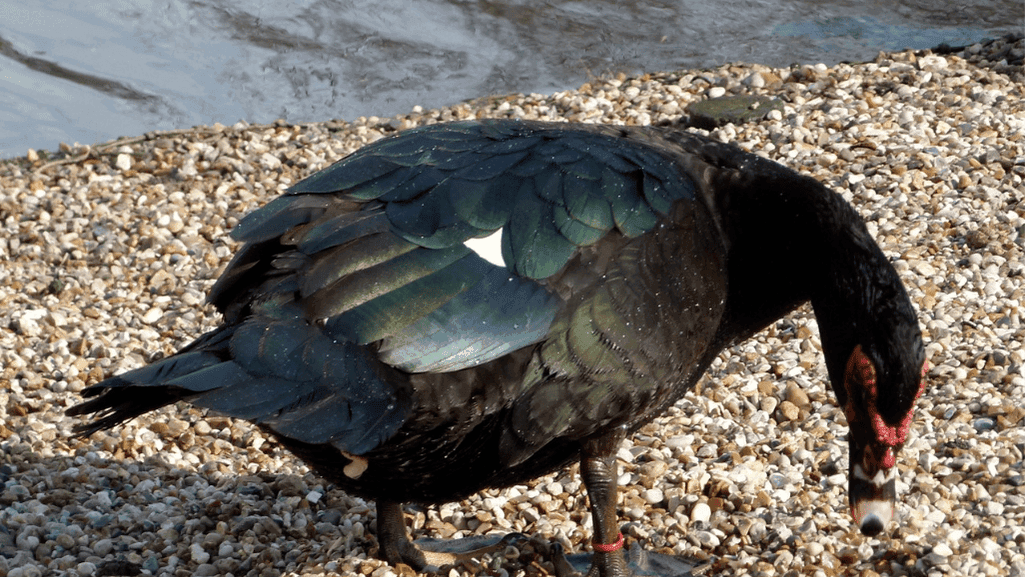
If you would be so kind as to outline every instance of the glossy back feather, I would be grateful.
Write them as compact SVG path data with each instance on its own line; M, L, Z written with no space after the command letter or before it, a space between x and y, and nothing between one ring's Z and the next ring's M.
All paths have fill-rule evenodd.
M610 127L562 128L528 123L465 122L421 127L364 148L331 167L297 184L286 194L245 218L232 235L247 244L210 293L210 301L229 314L239 308L239 299L254 307L271 294L292 290L292 284L280 285L282 276L297 285L305 319L322 323L330 336L361 344L385 340L383 361L409 372L456 370L485 362L543 338L559 304L540 282L558 273L581 247L593 245L613 230L629 238L649 232L677 199L693 199L694 185L680 175L667 149L662 155L648 142L629 140ZM503 268L479 257L465 243L500 231ZM249 295L254 278L266 289Z
M105 382L89 392L124 386L169 386L194 404L259 423L283 436L309 443L328 443L349 453L365 453L395 433L411 415L409 374L447 374L495 361L516 350L545 342L553 330L562 330L567 302L596 281L578 261L582 251L604 241L613 245L648 234L666 219L677 201L694 199L695 187L675 162L671 145L655 136L616 128L494 121L426 126L374 144L297 184L286 194L247 216L231 234L244 244L210 292L209 299L224 315L231 332L203 355L211 365L192 372L180 362L168 376L142 369ZM598 363L611 354L596 340L563 348L580 353L577 364ZM501 257L489 262L471 249L471 240L498 237ZM112 420L140 412L114 405ZM548 423L547 430L567 428L567 419ZM534 382L527 378L509 390L525 390ZM570 335L584 335L592 329L577 328ZM444 385L420 383L422 389Z

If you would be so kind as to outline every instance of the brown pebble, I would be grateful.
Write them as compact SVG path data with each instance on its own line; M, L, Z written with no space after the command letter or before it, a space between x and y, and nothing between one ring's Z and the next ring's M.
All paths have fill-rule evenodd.
M800 409L795 405L789 401L783 401L777 408L777 417L782 417L783 420L789 421L793 421L798 419L800 415Z
M795 381L789 381L784 392L783 399L791 403L799 408L805 408L809 406L810 402L807 394Z

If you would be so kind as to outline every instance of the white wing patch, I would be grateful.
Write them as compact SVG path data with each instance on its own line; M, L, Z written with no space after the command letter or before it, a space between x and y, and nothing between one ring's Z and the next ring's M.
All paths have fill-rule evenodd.
M472 238L465 241L463 245L472 250L485 260L500 267L506 268L507 266L502 256L501 239L502 227L488 236L483 238Z

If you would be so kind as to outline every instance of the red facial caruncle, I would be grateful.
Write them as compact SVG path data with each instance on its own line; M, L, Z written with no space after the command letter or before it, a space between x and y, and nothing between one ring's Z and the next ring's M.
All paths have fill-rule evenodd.
M901 422L893 426L887 425L878 412L877 401L878 395L875 368L858 344L851 355L847 364L845 379L848 390L849 398L845 411L849 424L858 420L853 404L854 387L861 386L867 390L867 406L868 416L874 432L876 442L887 448L880 462L884 468L892 468L895 464L894 448L902 446L907 438L914 414L910 410ZM921 381L915 400L920 397L924 389L924 382ZM927 363L922 368L923 376L928 368Z

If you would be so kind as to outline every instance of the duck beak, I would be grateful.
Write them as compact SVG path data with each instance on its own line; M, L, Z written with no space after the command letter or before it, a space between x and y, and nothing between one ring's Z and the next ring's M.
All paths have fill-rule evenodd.
M844 377L844 386L848 398L844 409L850 429L848 437L850 450L849 495L852 515L863 535L874 536L884 531L893 516L896 499L896 453L903 447L911 428L913 413L911 409L900 422L894 425L884 421L876 406L878 397L875 368L858 344L854 349L848 361ZM866 399L865 407L859 411L854 401L859 396ZM924 384L920 382L916 400L922 393ZM923 376L928 369L928 364L923 364L922 370Z
M862 534L869 536L875 536L882 532L893 517L896 498L896 466L885 467L884 463L893 463L892 447L870 445L851 448L849 478L849 495L852 515Z
M897 427L885 423L875 407L877 395L875 366L857 345L849 358L844 377L844 385L847 395L845 412L850 430L848 437L850 450L849 495L852 515L862 534L872 537L881 533L892 518L896 499L896 452L902 447L911 424L911 411ZM859 412L854 401L855 397L867 398L866 408Z

